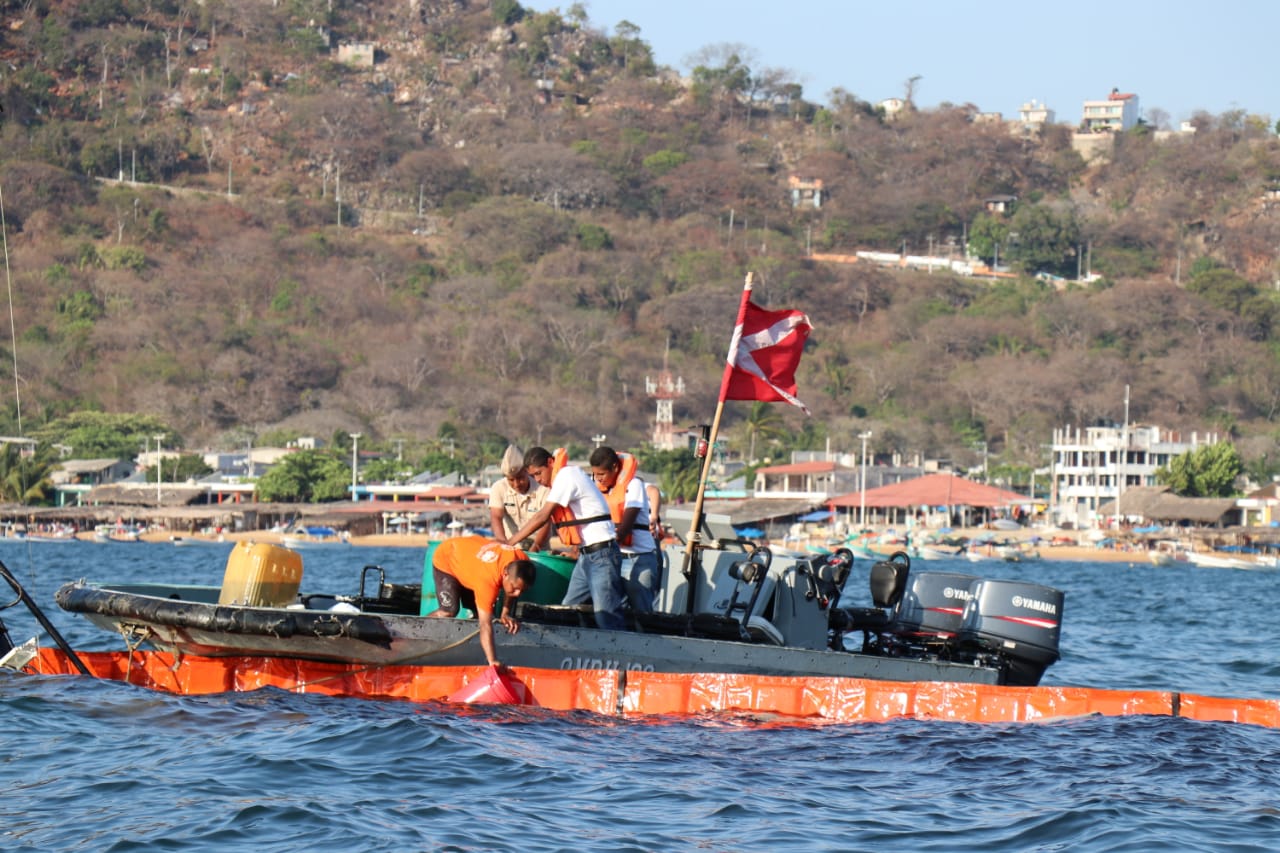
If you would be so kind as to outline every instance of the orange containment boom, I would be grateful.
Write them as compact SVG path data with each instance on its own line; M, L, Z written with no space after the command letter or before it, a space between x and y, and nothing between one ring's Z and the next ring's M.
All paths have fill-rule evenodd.
M1044 722L1083 716L1155 715L1280 727L1280 699L1233 699L1174 692L1110 690L1061 686L1019 687L933 682L898 682L848 678L666 673L515 668L506 679L521 688L525 703L553 710L585 710L608 715L686 715L724 712L777 715L818 722L865 722L903 718L972 722ZM267 686L298 693L419 701L443 700L485 675L487 667L367 666L248 656L210 658L184 654L176 663L173 654L137 650L130 652L79 652L79 656L94 676L160 691L188 695L253 691ZM32 674L76 675L75 666L60 649L42 648L25 669Z

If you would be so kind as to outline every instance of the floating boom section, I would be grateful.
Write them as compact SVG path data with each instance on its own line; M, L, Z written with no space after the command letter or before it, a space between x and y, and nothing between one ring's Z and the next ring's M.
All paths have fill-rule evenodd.
M904 682L828 677L757 676L740 674L689 674L604 670L549 670L516 668L509 680L523 688L526 704L557 711L582 710L613 716L725 714L768 715L761 723L813 724L884 721L902 718L965 722L1050 722L1079 716L1173 716L1202 721L1225 721L1280 728L1280 699L1237 699L1175 692L1108 690L1066 686L1021 687L943 682ZM360 666L278 658L173 656L162 652L79 652L93 675L164 692L187 695L251 691L268 687L299 693L416 701L441 701L486 674L486 667ZM64 652L43 647L25 670L34 675L76 675L78 670Z

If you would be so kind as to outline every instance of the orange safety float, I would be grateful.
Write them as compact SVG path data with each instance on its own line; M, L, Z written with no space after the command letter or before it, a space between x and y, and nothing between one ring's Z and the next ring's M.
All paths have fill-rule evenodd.
M583 710L606 715L691 715L711 713L743 713L780 716L811 723L875 722L903 718L977 723L1050 722L1072 717L1149 715L1280 727L1280 699L1240 699L1165 691L1126 691L1067 686L1020 687L942 682L899 682L852 678L670 673L606 670L555 670L514 668L504 678L504 687L521 703L558 711ZM214 658L139 650L132 652L78 652L79 657L94 676L163 692L188 695L251 691L269 686L292 692L365 698L443 701L466 690L487 701L499 701L488 667L362 666L281 658L238 656ZM78 675L70 658L60 650L42 647L24 670L32 675Z

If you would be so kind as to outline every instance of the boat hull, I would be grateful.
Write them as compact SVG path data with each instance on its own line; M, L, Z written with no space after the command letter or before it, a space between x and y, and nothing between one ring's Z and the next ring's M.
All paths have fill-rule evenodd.
M464 666L484 664L476 621L393 614L343 613L315 610L221 606L207 601L162 597L163 593L205 598L217 588L202 587L139 589L148 585L107 589L71 583L57 592L57 601L65 610L81 613L102 628L142 640L163 651L213 657L249 655L368 665ZM945 661L887 657L839 651L633 631L610 631L524 620L517 634L495 631L498 656L505 665L558 670L598 669L671 673L733 673L786 676L813 675L903 681L940 681L986 684L1000 684L1003 673L995 667Z

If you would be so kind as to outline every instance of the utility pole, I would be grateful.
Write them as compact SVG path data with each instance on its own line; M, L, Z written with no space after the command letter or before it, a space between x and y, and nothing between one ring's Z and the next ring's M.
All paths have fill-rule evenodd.
M861 463L860 486L860 508L859 523L860 529L865 529L866 489L866 466L867 462L866 449L867 440L872 436L872 431L864 431L858 436L861 441Z
M352 440L352 501L358 501L357 494L358 448L358 440L362 437L362 433L349 433Z
M1125 479L1127 460L1129 413L1129 390L1130 386L1126 383L1124 402L1124 420L1122 429L1120 454L1117 460L1117 483L1116 506L1117 530L1123 523L1123 515L1121 511L1121 499L1125 486Z
M157 434L153 436L156 442L156 471L157 475L156 490L156 494L157 508L161 505L162 458L160 453L163 434Z

